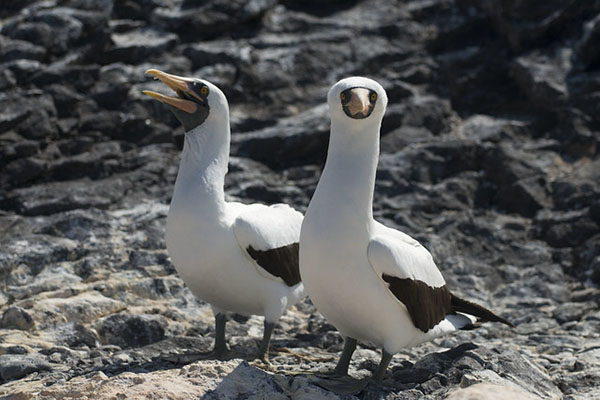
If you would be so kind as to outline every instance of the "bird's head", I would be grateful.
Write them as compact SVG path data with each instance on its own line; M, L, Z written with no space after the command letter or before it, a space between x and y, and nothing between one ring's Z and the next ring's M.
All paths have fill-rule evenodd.
M362 121L369 124L373 121L381 122L387 105L387 94L381 85L375 81L364 77L350 77L338 81L330 90L328 94L328 100L332 121L359 123Z
M169 96L149 90L143 90L144 93L161 102L166 104L174 113L177 118L182 124L186 132L188 132L203 124L209 119L221 120L225 119L228 124L228 106L226 98L222 91L217 87L208 81L194 78L181 77L163 72L156 69L150 69L145 72L155 77L165 84L174 91L177 97Z

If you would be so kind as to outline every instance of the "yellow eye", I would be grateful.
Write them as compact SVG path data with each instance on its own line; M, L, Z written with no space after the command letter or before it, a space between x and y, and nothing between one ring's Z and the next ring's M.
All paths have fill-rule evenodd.
M203 95L207 95L208 93L208 89L207 87L203 87L200 89L200 93Z
M377 97L377 94L376 93L372 93L370 96L370 100L373 102L376 101Z
M346 97L345 93L341 93L340 96L340 98L343 102L346 98Z

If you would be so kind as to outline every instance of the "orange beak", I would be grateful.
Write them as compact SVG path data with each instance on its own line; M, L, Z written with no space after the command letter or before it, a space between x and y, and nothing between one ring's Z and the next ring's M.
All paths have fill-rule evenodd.
M172 89L179 96L177 97L168 96L149 90L144 90L143 93L163 103L170 105L190 114L197 112L197 105L192 101L186 99L183 97L194 97L201 101L203 101L194 91L190 90L188 85L189 79L166 73L156 69L149 69L145 73L155 77Z

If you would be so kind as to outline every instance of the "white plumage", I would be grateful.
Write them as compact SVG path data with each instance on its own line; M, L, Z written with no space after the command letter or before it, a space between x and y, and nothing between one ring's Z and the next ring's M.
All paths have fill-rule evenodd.
M307 293L316 307L346 338L346 347L335 371L345 375L356 340L366 341L383 348L383 357L375 378L381 379L392 355L405 347L415 345L441 335L472 324L476 319L450 307L455 298L473 308L480 307L459 299L448 292L442 275L436 266L430 253L416 240L397 230L386 227L373 219L372 208L376 169L379 152L379 131L387 103L386 91L375 81L359 77L343 79L332 87L328 95L331 118L331 131L327 159L323 172L304 219L300 241L300 271Z
M225 349L224 336L225 316L227 312L265 316L265 334L259 355L266 358L272 329L286 309L304 296L302 283L294 281L293 285L286 284L281 278L270 273L248 253L249 248L265 252L267 259L270 251L299 242L302 214L286 205L245 204L225 201L224 180L227 171L230 143L229 111L227 101L220 89L207 81L179 77L150 69L151 73L177 92L178 98L147 91L145 93L169 105L186 128L184 147L167 221L167 248L175 268L194 294L210 304L217 319L217 335L214 352L222 353ZM296 265L288 266L299 278L296 246ZM275 270L282 266L271 263L268 267ZM276 261L287 261L280 256Z

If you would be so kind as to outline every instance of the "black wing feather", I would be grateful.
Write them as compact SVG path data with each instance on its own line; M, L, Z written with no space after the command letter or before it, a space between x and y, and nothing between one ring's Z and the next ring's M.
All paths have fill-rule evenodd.
M477 317L480 322L499 322L514 327L513 324L489 310L475 303L460 298L451 293L445 285L441 287L434 288L421 281L415 280L408 278L398 278L387 274L383 274L382 279L387 282L390 290L394 296L406 306L412 321L417 328L424 332L426 332L432 328L445 318L449 314L453 314L459 312ZM467 325L470 329L475 325Z
M458 297L453 294L451 294L452 311L472 315L476 317L483 322L499 322L507 325L514 328L515 327L513 324L489 310L475 303L462 299Z
M250 246L246 249L251 258L255 260L257 264L270 274L283 280L287 286L294 286L301 282L299 270L299 243L293 243L288 245L268 250L257 250Z

